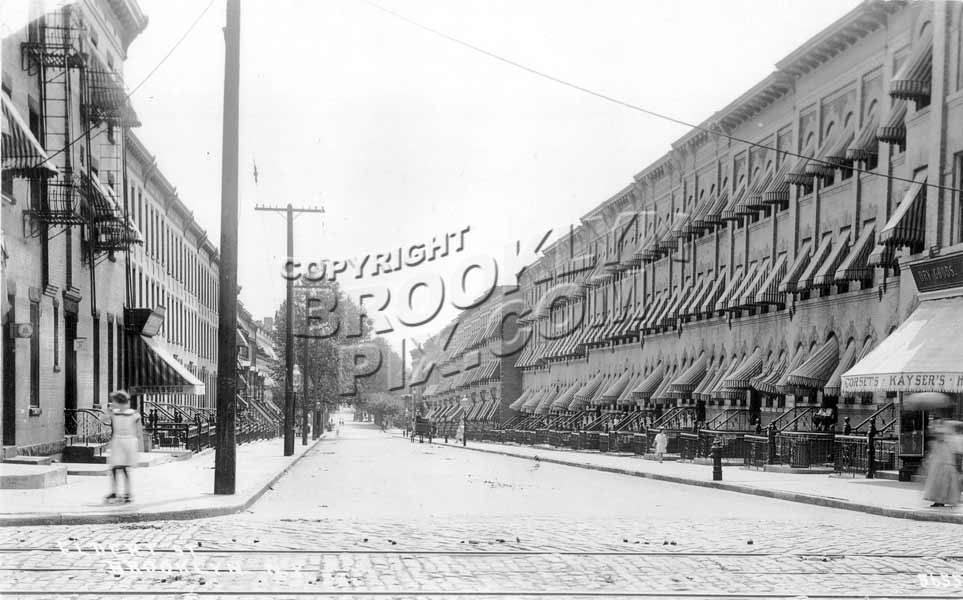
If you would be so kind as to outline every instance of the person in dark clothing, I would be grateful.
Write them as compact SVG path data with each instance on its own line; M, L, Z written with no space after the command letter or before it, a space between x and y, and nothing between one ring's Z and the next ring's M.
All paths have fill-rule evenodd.
M850 435L852 432L852 428L849 417L845 417L844 419L843 430L843 434L846 435Z

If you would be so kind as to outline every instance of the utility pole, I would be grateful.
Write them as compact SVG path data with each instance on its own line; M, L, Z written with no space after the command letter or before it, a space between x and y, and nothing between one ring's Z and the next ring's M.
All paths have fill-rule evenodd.
M223 102L222 161L222 190L221 207L218 318L218 381L216 403L216 436L214 494L235 494L236 470L236 442L235 438L237 357L237 279L239 103L240 37L240 0L226 0L224 96Z
M303 338L302 361L302 402L301 421L302 429L301 434L302 442L302 446L308 445L308 370L309 348L309 338Z
M294 434L295 408L293 375L294 369L294 338L293 281L289 276L286 280L286 319L285 364L285 399L284 422L284 456L291 456L294 452ZM268 206L256 206L255 210L259 211L282 212L286 214L287 220L287 252L289 261L294 259L294 247L293 224L295 213L324 213L323 208L316 207L300 208L295 208L289 203L286 207Z

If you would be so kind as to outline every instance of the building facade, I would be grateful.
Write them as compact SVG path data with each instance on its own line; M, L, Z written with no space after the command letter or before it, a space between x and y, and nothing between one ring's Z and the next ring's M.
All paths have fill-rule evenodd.
M606 430L632 411L660 416L674 409L696 427L739 419L743 430L801 416L837 428L848 416L853 426L875 420L881 435L897 435L900 428L923 427L922 421L900 413L900 391L881 388L843 393L842 377L904 322L921 300L910 265L963 250L963 216L959 200L963 171L963 5L945 2L866 1L777 63L775 72L671 145L671 149L583 219L522 273L516 298L523 298L530 313L515 313L532 333L532 341L518 354L515 366L523 371L523 392L510 408L525 414L589 412L576 428L612 411ZM959 417L961 397L948 390L953 399L940 415Z

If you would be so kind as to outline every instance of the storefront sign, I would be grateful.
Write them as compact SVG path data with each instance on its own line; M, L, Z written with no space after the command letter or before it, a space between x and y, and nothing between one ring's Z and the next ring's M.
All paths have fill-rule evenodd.
M939 392L950 393L963 392L963 373L957 372L936 373L932 372L919 373L908 372L904 373L842 376L841 386L844 393L885 391L900 392Z
M911 270L919 292L928 292L963 286L963 254L959 254L911 265Z

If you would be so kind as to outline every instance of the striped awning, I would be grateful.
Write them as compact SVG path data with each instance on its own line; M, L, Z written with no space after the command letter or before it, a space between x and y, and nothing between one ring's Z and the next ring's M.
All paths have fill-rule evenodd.
M48 162L48 156L42 145L31 132L28 126L17 110L10 97L5 93L0 93L2 100L2 169L11 173L13 177L22 178L48 178L58 174L57 168Z
M629 371L626 371L620 376L605 389L601 396L602 401L605 403L614 403L621 397L625 390L631 379L632 375Z
M914 181L909 187L900 204L880 232L879 237L879 243L884 245L920 247L924 244L925 228L925 204L927 175L925 170L914 176Z
M873 275L873 269L868 263L869 255L873 248L875 237L875 223L870 222L864 225L859 237L850 249L849 253L834 274L834 278L836 282L869 280Z
M846 150L846 158L851 161L869 161L877 157L878 153L878 146L877 131L879 124L879 120L875 111L866 120L862 127L856 135L853 142Z
M768 168L761 177L756 178L746 195L741 207L737 207L737 213L748 215L767 207L763 197L766 190L768 190L774 179L774 173L772 168Z
M676 378L671 382L670 386L669 393L677 397L688 397L698 386L706 375L708 364L708 358L704 352L687 368Z
M128 392L136 394L184 394L205 395L205 385L171 354L159 338L132 334L129 338L131 351L129 364L130 374L127 388Z
M726 388L737 389L746 389L750 387L750 380L760 374L762 370L764 357L762 349L757 346L732 372L728 374L723 383Z
M825 137L818 150L816 151L812 160L808 161L804 169L806 174L812 176L818 176L824 178L832 177L835 173L835 166L829 159L829 152L837 146L840 136L834 133Z
M751 303L759 305L781 305L785 304L785 294L779 292L778 288L780 283L785 277L788 267L788 258L787 254L783 253L776 260L776 262L768 272L765 278L760 278L759 286Z
M724 291L717 301L714 307L715 311L728 310L732 297L743 282L743 269L742 265L737 265Z
M813 284L816 287L826 287L834 284L835 280L835 273L847 257L850 245L850 232L846 231L838 236L829 255L814 275Z
M931 88L933 42L932 27L928 27L915 44L912 52L905 62L890 82L889 94L894 98L918 101L929 97Z
M813 388L818 389L824 387L838 364L839 358L839 343L836 337L832 337L821 346L804 362L798 367L788 374L787 382L791 385L802 388Z
M604 374L598 373L593 377L575 393L572 404L568 409L578 409L593 397L604 380Z
M697 235L711 226L706 223L704 218L706 213L711 207L712 201L712 196L705 199L697 206L688 220L686 232L687 235Z
M678 317L687 317L696 313L695 306L698 299L702 296L707 285L711 284L711 280L705 277L699 277L696 282L679 307L678 312Z
M655 323L656 318L666 300L666 294L659 294L649 305L645 319L640 324L640 330L648 330L653 328Z
M862 392L934 392L952 394L963 392L963 332L963 296L924 300L899 327L843 375L841 389L843 394Z
M786 179L792 165L792 161L790 156L786 155L781 158L781 164L774 175L772 180L762 194L762 203L769 205L784 205L788 203L790 199L790 182Z
M867 264L872 267L884 267L891 268L897 266L898 262L896 255L896 247L887 245L877 245L870 254L867 260Z
M847 152L855 137L855 129L847 126L836 140L828 149L824 157L828 164L826 166L831 177L834 168L845 168L851 165L852 160L848 158Z
M633 397L639 402L649 399L657 389L661 383L665 372L665 367L663 363L659 363L641 382L632 392Z
M705 213L702 218L703 227L707 229L711 227L723 224L722 213L725 208L728 204L729 198L729 194L728 189L722 189L715 197L711 207Z
M531 413L535 410L545 395L551 393L549 389L543 387L539 389L530 396L521 407L521 411Z
M563 391L557 396L556 396L551 405L551 410L566 410L574 398L575 393L582 387L582 383L579 380L564 387Z
M688 298L691 293L691 285L684 288L681 292L675 289L664 313L660 320L661 327L671 328L677 326L677 319L679 315L679 310L683 302Z
M712 388L707 390L707 399L720 398L726 398L730 397L728 393L731 389L726 384L726 380L743 364L747 357L747 355L739 357L733 356L729 363L728 367L717 380ZM743 395L741 393L737 395Z
M615 402L617 406L630 406L635 404L635 401L632 396L632 392L636 388L643 378L639 373L631 373L629 382L628 382L619 398Z
M745 195L747 192L747 186L743 182L733 194L731 198L721 213L721 218L723 222L740 220L741 216L738 212L737 208L743 200Z
M787 182L794 185L807 185L812 183L813 178L812 174L808 173L806 168L812 157L816 154L816 149L811 142L803 151L799 153L800 155L793 163L792 167L787 172L785 177Z
M674 398L669 394L671 383L679 374L679 369L678 365L675 365L668 370L657 388L653 393L650 399L651 402L657 402L662 403L668 401L674 401Z
M707 287L707 292L699 308L699 312L703 314L710 315L715 312L715 308L726 287L727 276L724 272L720 271L715 280L711 285Z
M688 234L691 215L685 211L679 211L674 218L672 225L666 238L671 241L671 247L667 248L667 250L671 250L675 248L675 244L678 240L683 238Z
M815 278L817 273L831 253L833 246L833 235L826 234L823 238L816 250L810 259L808 265L799 278L793 291L800 292L811 289L815 286Z
M781 350L778 354L774 356L758 375L750 379L750 387L762 393L777 394L781 392L775 385L783 375L786 369L788 360L786 350Z
M553 403L553 401L565 390L558 385L552 385L544 395L540 398L538 403L533 412L540 415L548 414Z
M850 340L845 349L840 357L837 365L823 389L824 396L831 397L839 397L841 386L841 378L842 374L850 369L857 359L857 354L861 346L854 341L856 340Z
M791 293L795 292L797 282L807 268L812 255L811 250L811 241L806 241L800 247L794 260L788 268L785 276L780 282L778 288L778 292L783 293Z
M906 138L906 132L905 119L907 112L908 105L906 100L899 100L893 104L889 115L876 131L876 140L886 143L901 145L905 144Z
M793 393L794 388L789 381L789 376L809 358L811 348L804 345L800 344L793 355L787 362L785 369L781 375L776 381L773 387L781 394Z
M739 288L730 301L730 306L739 309L746 308L754 305L755 296L760 286L767 276L769 269L769 258L765 257L759 261L755 261L751 263L746 275L743 279L743 283Z
M703 397L703 394L718 377L720 374L723 358L718 361L713 361L707 368L706 374L690 394L692 399L699 400L704 400L708 398Z

